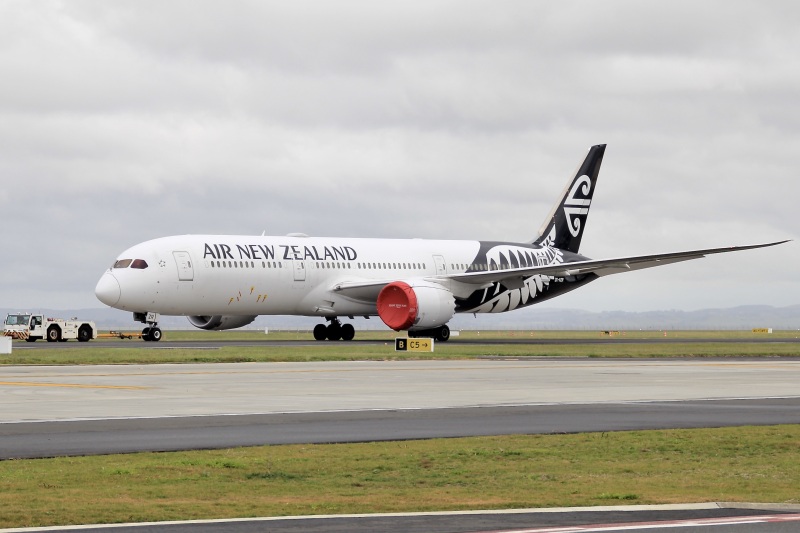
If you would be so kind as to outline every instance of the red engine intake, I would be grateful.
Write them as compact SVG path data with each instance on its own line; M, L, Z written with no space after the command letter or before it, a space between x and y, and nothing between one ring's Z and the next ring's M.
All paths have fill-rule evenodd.
M397 331L434 328L445 324L453 317L455 310L455 302L453 294L445 288L438 284L425 282L413 282L395 281L385 286L378 295L377 302L377 310L380 317L387 326Z
M398 281L386 285L381 291L377 299L377 308L379 316L387 326L397 331L409 329L414 324L417 318L419 309L416 295L413 288L405 282Z

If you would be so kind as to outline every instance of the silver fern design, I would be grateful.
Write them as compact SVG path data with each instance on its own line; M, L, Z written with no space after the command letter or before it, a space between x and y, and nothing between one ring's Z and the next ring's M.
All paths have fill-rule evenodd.
M508 288L509 282L494 282L491 286L484 289L480 305L466 311L476 313L496 313L508 311L531 304L536 296L548 290L553 276L534 275L523 279L520 287ZM487 265L489 270L502 270L559 264L563 262L563 251L548 246L541 248L533 248L511 245L498 245L487 251L486 256Z

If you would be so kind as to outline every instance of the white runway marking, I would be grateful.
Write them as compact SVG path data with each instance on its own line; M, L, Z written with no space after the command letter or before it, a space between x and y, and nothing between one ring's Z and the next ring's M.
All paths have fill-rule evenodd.
M785 522L800 522L800 514L784 514L782 515L771 515L736 517L663 521L632 523L604 524L581 526L552 527L495 531L482 533L593 533L613 531L633 531L655 529L664 529L671 528L678 529L690 527L707 527L770 523Z

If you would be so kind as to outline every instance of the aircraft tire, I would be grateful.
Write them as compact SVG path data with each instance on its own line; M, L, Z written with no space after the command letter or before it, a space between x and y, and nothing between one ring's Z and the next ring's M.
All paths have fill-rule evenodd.
M446 324L436 329L435 339L440 342L447 342L450 338L450 329Z
M332 323L327 326L326 331L326 335L328 340L335 341L339 341L342 337L342 330L341 326L337 323Z
M341 326L341 338L345 341L352 341L355 335L355 331L354 327L350 324L345 324Z
M327 326L324 324L319 324L314 327L313 332L314 339L318 341L324 341L327 337Z
M159 342L162 338L162 331L159 327L154 327L150 329L149 340L155 342Z
M151 340L150 333L151 328L149 327L145 327L142 331L142 339L145 341L149 341Z

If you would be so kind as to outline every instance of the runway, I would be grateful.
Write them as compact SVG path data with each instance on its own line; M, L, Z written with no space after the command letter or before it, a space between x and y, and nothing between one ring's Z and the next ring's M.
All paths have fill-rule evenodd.
M141 418L0 424L0 459L95 455L147 451L178 451L188 449L213 449L270 444L338 443L496 435L568 433L654 429L697 428L748 425L768 425L800 422L800 398L759 400L728 400L539 405L504 407L386 410L248 415L223 415L165 418Z
M323 516L177 522L58 528L32 528L23 531L107 533L261 533L265 531L272 533L371 533L378 531L389 533L584 533L646 531L650 533L668 533L678 529L685 533L731 532L754 533L789 533L795 531L800 520L800 513L779 507L713 504L633 506L493 511Z
M604 360L555 358L530 360L393 361L168 365L128 365L0 368L0 458L31 457L227 447L264 444L361 441L524 433L547 433L764 424L800 423L800 361L789 359Z

